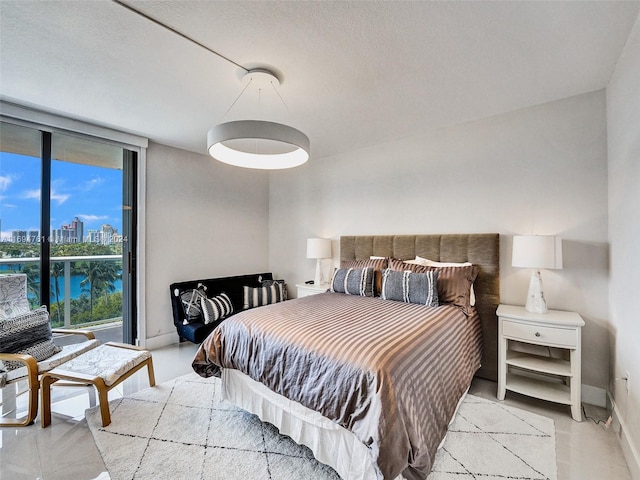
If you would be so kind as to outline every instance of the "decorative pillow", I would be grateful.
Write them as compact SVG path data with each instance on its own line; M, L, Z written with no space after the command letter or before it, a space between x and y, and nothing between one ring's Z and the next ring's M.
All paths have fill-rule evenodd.
M438 271L437 286L438 292L438 296L440 304L452 304L459 307L466 313L470 314L470 295L471 287L477 275L478 270L476 266L450 267L437 267L409 264L397 259L390 259L389 264L389 268L396 271L401 271L410 270L417 273L425 273L431 271Z
M436 267L459 267L472 266L472 263L468 262L441 262L433 261L429 259L418 256L416 256L414 261L405 261L405 263L413 263L419 265L431 266ZM470 294L470 305L474 306L476 302L474 288L472 284Z
M279 280L265 280L261 281L261 286L265 287L269 287L272 285L276 285L276 287L280 289L280 293L283 300L287 300L287 289L285 280L281 279L277 279Z
M243 309L248 309L263 306L280 302L285 300L285 293L284 285L281 283L275 282L268 286L256 287L244 286L244 302Z
M3 320L0 324L0 351L4 353L15 353L32 355L38 361L44 360L61 351L61 348L53 343L49 317L46 307L42 307L24 314ZM20 362L4 361L4 367L7 371L22 367L24 364Z
M439 306L438 299L437 282L438 272L434 271L423 273L414 273L409 270L405 271L394 271L390 269L386 269L382 272L383 282L381 298L385 300L390 300L401 301L405 303L413 303L435 307Z
M354 268L341 268L336 270L331 281L331 292L336 293L343 293L353 295L372 297L374 296L373 284L374 272L374 267L369 267L360 269Z
M0 302L0 321L22 314L29 313L30 309L29 303L26 297L24 299L16 301L12 301Z
M26 274L6 274L0 276L0 290L2 294L2 300L0 303L0 321L9 318L31 312L27 296L27 278Z
M388 257L377 257L368 259L351 261L345 261L341 262L341 268L347 268L362 269L370 267L374 268L374 295L379 296L382 289L382 271L388 267Z
M201 299L200 305L202 310L204 324L207 324L219 321L227 317L233 313L233 306L230 299L226 293L220 293L222 294L209 298L205 297Z
M200 285L195 289L190 289L183 291L180 295L185 315L185 319L183 320L183 324L187 324L197 322L204 322L203 312L201 308L202 300L207 298L206 295L204 286Z

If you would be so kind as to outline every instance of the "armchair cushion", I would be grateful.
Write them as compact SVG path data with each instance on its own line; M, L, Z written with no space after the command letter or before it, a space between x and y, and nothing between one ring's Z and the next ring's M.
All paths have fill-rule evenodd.
M53 341L48 312L44 306L30 312L0 321L0 353L14 353L31 355L38 362L46 359L61 351L61 347L57 346ZM7 371L22 367L22 362L5 361L3 369Z

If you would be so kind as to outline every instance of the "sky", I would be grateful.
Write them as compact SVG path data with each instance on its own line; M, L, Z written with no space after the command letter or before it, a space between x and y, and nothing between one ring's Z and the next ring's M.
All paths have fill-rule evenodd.
M118 170L53 160L52 164L51 183L51 229L59 229L63 225L70 224L76 216L84 222L84 235L90 230L99 230L102 224L109 224L122 233L122 171ZM2 239L10 238L12 230L40 230L40 159L0 151L0 212Z

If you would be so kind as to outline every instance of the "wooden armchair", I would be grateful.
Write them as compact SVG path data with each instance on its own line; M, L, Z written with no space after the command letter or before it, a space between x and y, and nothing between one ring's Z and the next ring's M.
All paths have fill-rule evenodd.
M30 310L27 298L27 283L25 274L0 275L0 366L0 387L2 391L0 426L23 426L32 424L38 412L38 397L41 375L98 346L99 342L91 331L70 329L50 329L48 315L44 309ZM17 412L16 397L28 391L29 401L26 417L22 418L11 417L7 415ZM54 335L82 335L84 341L56 348ZM49 350L42 348L46 344ZM31 316L37 317L32 321Z
M38 412L38 399L40 384L40 376L44 373L65 363L81 354L98 346L99 342L91 331L68 329L52 329L52 333L56 335L62 334L67 335L79 335L84 337L84 341L62 347L62 351L40 362L30 355L0 352L0 361L10 361L22 363L24 366L7 372L3 390L2 415L0 419L0 427L13 426L25 426L33 424ZM21 418L8 418L3 416L16 409L15 400L16 396L28 392L29 396L27 414ZM26 381L28 389L22 392L15 392L21 381Z

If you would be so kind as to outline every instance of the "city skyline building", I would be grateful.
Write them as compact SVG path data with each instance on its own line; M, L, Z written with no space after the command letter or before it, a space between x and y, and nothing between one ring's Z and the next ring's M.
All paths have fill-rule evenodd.
M52 229L50 233L50 242L54 244L79 243L91 243L105 245L110 245L122 241L122 236L118 231L118 229L109 224L102 224L99 230L88 230L86 237L84 234L84 222L77 217L69 224L63 225L58 229ZM8 237L3 237L1 241L9 241L12 243L38 243L40 240L40 230L24 230L16 229L11 231L10 241ZM2 221L0 218L0 227Z

